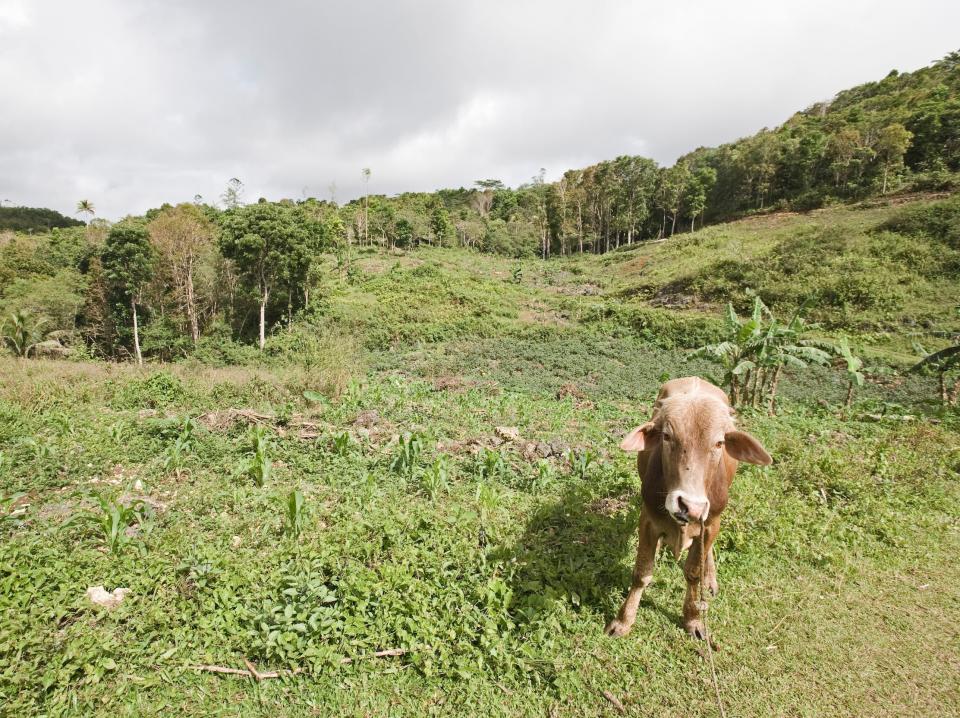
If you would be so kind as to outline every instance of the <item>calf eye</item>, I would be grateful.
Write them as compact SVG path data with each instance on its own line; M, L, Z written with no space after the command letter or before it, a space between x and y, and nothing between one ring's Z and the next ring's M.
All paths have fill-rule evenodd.
M722 440L718 441L717 441L715 445L715 448L719 449L723 447L724 445L724 441Z
M664 433L663 435L662 433L662 438L665 442L669 442L672 441L672 436L669 434Z

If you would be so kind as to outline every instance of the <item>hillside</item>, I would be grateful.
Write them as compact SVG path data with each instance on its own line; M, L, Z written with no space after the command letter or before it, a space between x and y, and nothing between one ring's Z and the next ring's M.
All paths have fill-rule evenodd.
M767 259L804 238L842 242L848 263L874 261L879 247L913 246L920 257L949 258L952 199L754 218L607 255L519 261L460 248L359 249L346 266L334 254L320 257L309 309L271 332L262 353L220 323L174 363L160 362L172 335L145 331L146 366L85 359L80 344L72 361L0 358L0 616L0 709L11 714L166 715L201 716L227 707L236 713L610 715L610 694L635 716L661 705L666 712L718 715L702 647L684 636L678 611L686 583L676 562L662 554L632 636L614 641L602 632L631 579L640 488L633 457L617 449L623 433L647 417L658 385L669 375L723 376L720 366L690 356L689 348L720 336L719 302L746 300L745 287L732 281L713 295L699 286L718 257L769 270L751 278L760 293L794 289L773 305L779 313L843 272L822 262L786 282ZM871 371L848 408L842 367L787 370L774 414L743 405L739 420L776 458L772 467L740 469L717 548L720 591L709 613L722 699L727 715L860 715L867 704L878 717L958 712L958 673L929 668L957 664L956 642L943 639L960 596L947 566L958 550L958 410L939 405L933 378ZM832 332L845 331L891 361L907 342L899 323L919 306L933 323L946 322L955 292L944 279L910 283L912 264L884 259L875 269L903 292L900 309L813 307ZM78 234L17 238L0 257L31 257L42 283L16 285L38 302L87 257ZM130 590L112 611L92 605L85 592L97 586ZM276 681L213 673L209 666L244 672L247 660L259 671L298 670Z

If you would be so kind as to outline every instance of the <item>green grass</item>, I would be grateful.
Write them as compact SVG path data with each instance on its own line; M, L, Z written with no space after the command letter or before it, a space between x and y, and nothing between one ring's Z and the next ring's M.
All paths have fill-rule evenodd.
M19 519L4 522L0 555L0 698L8 714L107 712L152 715L179 705L186 715L259 711L408 713L603 714L609 710L601 691L610 690L638 715L654 704L669 712L714 713L705 665L677 624L683 586L680 569L664 555L632 636L615 642L601 632L628 584L639 484L629 457L615 449L620 434L644 415L657 378L640 378L629 397L581 382L581 398L504 387L496 380L445 387L394 372L373 372L327 404L308 404L276 377L262 376L269 397L253 388L244 406L263 415L274 469L263 487L241 470L251 442L246 422L221 420L251 382L246 374L190 378L189 372L141 373L131 368L6 361L0 412L0 447L12 460L3 480L6 494L25 492ZM947 637L960 592L946 570L958 546L958 436L953 423L842 421L833 412L797 403L783 417L748 416L746 421L778 459L773 469L741 471L719 546L721 593L709 615L722 651L716 656L728 712L739 714L856 714L866 700L880 715L958 709L955 674L930 673L931 659L948 666L957 656ZM100 497L112 502L148 501L155 514L112 552L98 523ZM245 656L263 668L304 667L309 675L264 684L195 672L188 666L209 663L240 667ZM580 472L563 458L524 455L528 441L596 451L598 459ZM163 451L177 440L186 415L198 418L192 452L179 473L164 467ZM130 587L128 601L110 614L86 605L87 586ZM401 470L391 470L406 431L421 435L423 449ZM289 496L301 491L306 509L298 538L289 529ZM339 665L339 660L401 646L408 655ZM522 439L502 445L491 427L516 425ZM429 490L437 460L444 465L443 487ZM27 435L50 447L40 454L21 440ZM134 408L137 403L157 405L160 416ZM373 423L354 421L368 410L378 412ZM489 470L488 454L503 459L499 469ZM474 458L470 441L488 449ZM345 430L353 442L334 441Z
M895 239L879 226L899 208L883 207L754 219L611 255L524 263L517 283L514 261L446 249L358 256L349 282L332 276L304 321L271 337L263 359L245 348L209 342L203 357L223 367L191 362L144 368L100 363L0 360L0 715L434 715L611 715L604 690L619 698L629 715L718 715L706 662L678 623L685 581L679 566L664 553L631 636L613 640L602 634L629 584L640 498L633 459L616 448L623 433L646 417L660 381L688 374L717 377L719 368L690 359L688 349L717 331L716 302L741 296L740 286L676 309L653 306L661 288L684 277L702 283L714 261L802 254L831 231L851 257ZM953 567L960 544L960 417L937 408L932 380L911 375L872 378L849 411L840 407L846 388L838 370L819 369L785 375L779 416L744 411L741 421L776 457L773 467L740 469L718 543L720 594L709 609L721 691L728 716L943 715L960 713L956 612L960 594ZM872 345L879 355L904 364L910 335L895 319L878 331L874 308L845 316L823 308L820 321ZM903 287L904 314L927 302L932 324L949 316L935 293L955 291L933 280ZM193 670L200 663L242 668L246 658L263 670L298 667L303 675L261 682ZM85 589L100 585L132 591L113 612L90 606ZM756 291L797 288L771 271L757 274ZM890 272L915 271L898 259L873 257ZM405 648L403 656L371 658L373 651Z

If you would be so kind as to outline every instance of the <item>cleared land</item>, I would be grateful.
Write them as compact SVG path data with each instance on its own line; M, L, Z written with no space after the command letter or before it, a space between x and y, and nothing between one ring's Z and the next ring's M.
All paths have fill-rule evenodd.
M900 207L874 207L752 219L609 255L519 265L509 260L446 249L360 256L352 283L332 276L313 322L273 337L262 360L244 347L210 348L201 363L149 367L17 360L0 361L0 509L0 710L10 715L129 715L372 714L608 715L618 711L602 694L609 690L631 715L717 715L706 661L678 625L684 580L680 568L664 553L631 637L612 641L601 631L628 586L640 487L631 459L615 448L621 434L645 417L657 386L666 375L721 375L716 367L688 360L688 349L715 335L721 302L746 300L745 286L723 258L757 273L747 279L782 314L816 284L857 274L823 260L814 275L784 276L778 261L837 245L896 296L888 302L816 307L823 333L847 332L872 347L873 360L909 364L911 338L935 344L960 295L942 267L920 280L911 259L893 259L899 236L880 228ZM779 416L747 411L742 421L776 457L770 469L741 468L718 547L720 593L710 610L721 689L728 715L944 715L960 713L959 587L953 567L960 544L960 424L956 412L936 412L932 379L891 377L865 388L850 411L841 410L842 376L822 370L787 377ZM246 657L261 670L300 667L305 675L261 682L193 670L200 663L243 668ZM98 585L131 591L113 612L91 607L84 593ZM306 499L301 533L294 536L286 502L295 490ZM272 466L262 487L256 482L255 427ZM916 262L951 260L932 240ZM112 541L101 498L122 515ZM405 648L402 656L370 658L370 653Z

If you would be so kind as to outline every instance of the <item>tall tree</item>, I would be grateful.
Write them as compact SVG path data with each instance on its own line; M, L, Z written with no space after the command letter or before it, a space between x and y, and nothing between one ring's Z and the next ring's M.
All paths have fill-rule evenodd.
M199 263L208 257L215 244L215 228L200 208L191 204L181 204L174 208L164 209L148 226L149 235L162 260L162 267L169 272L178 301L182 305L188 320L192 340L195 346L199 339L198 305L195 288L195 275Z
M875 149L883 168L881 193L885 194L887 190L889 170L902 164L904 156L909 148L913 134L900 123L893 123L881 129L878 135Z
M311 240L310 231L303 220L303 214L293 206L262 201L255 204L236 207L224 213L221 218L220 248L223 255L234 262L241 277L256 288L259 300L259 346L262 351L265 345L266 308L275 286L290 286L304 276L309 269L307 246Z
M244 190L243 182L239 179L235 177L229 180L226 188L221 198L226 209L233 209L242 205Z
M131 313L135 355L138 364L142 365L142 355L139 338L137 304L141 301L143 290L153 275L155 266L155 254L149 239L148 231L143 225L132 221L126 221L113 226L109 232L101 254L101 262L107 279L112 289L120 294L129 304Z
M95 213L95 206L89 199L83 199L78 202L76 208L76 214L85 214L89 217L92 217Z

